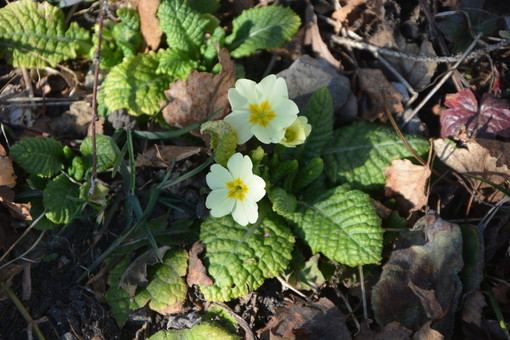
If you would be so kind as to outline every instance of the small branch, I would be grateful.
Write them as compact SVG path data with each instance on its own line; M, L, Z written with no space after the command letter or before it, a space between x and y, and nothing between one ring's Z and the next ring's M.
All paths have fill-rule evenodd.
M247 322L233 311L229 306L224 303L220 302L215 302L211 305L215 305L220 307L226 310L229 314L231 316L239 323L245 332L247 340L255 340L255 337L249 326Z
M104 20L105 13L107 9L107 0L101 0L101 4L99 18L99 23L97 47L94 56L95 71L94 72L94 82L93 86L92 103L93 114L91 122L92 156L92 172L91 176L90 183L89 195L93 196L95 187L95 183L97 176L97 159L96 136L96 121L98 120L97 111L97 93L99 78L101 49Z
M359 271L361 288L362 297L363 311L364 315L364 319L367 320L368 318L368 311L367 302L365 285L364 280L364 274L362 265L359 265L358 267Z

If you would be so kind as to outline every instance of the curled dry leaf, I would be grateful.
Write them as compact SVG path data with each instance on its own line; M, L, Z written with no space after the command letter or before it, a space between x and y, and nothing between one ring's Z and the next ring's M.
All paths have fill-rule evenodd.
M464 173L479 177L499 185L504 184L510 177L510 173L507 153L510 147L507 143L501 142L498 148L495 147L496 143L484 143L493 147L491 151L478 143L477 140L469 140L463 141L463 147L457 147L455 143L442 139L438 139L434 141L434 151L441 161L456 171L462 174ZM467 178L473 187L483 189L492 187L488 184L472 178ZM490 200L495 200L500 197L495 197Z
M14 170L12 165L12 161L10 159L6 154L4 147L0 144L0 186L7 186L13 188L16 184L16 177L14 174Z
M466 88L454 94L450 94L446 95L445 106L449 108L443 112L440 117L441 129L441 137L446 138L452 136L457 136L464 126L469 137L493 137L497 135L504 137L510 137L510 112L509 105L507 101L495 98L489 93L484 94L479 103L470 89Z
M391 113L402 113L404 109L402 103L402 95L386 78L380 69L359 68L356 72L359 80L360 87L368 96L371 103L371 107L363 113L363 118L373 121L380 116L385 118L387 116L381 116L384 114L386 107L386 102Z
M207 274L206 268L201 261L198 256L205 249L205 245L199 242L195 242L189 252L188 269L186 280L188 286L190 287L194 284L199 284L207 286L213 286L213 281Z
M0 186L0 204L6 207L9 211L12 216L16 218L19 218L25 221L32 221L32 217L30 214L31 203L15 203L13 202L15 195L13 190L7 186Z
M159 20L156 14L160 4L160 0L137 0L137 8L140 19L140 29L146 43L153 51L157 50L159 46L163 32L159 27Z
M412 164L409 160L405 159L406 160L394 160L390 166L385 171L386 182L385 187L385 196L389 197L391 196L398 195L397 200L401 208L407 213L415 211L420 209L427 204L426 185L427 181L431 174L429 167Z
M233 86L235 79L235 70L234 65L227 50L223 47L219 52L219 61L221 65L221 72L216 75L210 73L194 71L189 74L186 80L177 80L170 85L170 89L165 92L166 96L172 102L163 109L163 117L168 124L180 127L185 127L204 119L218 109L223 110L215 119L221 119L228 113L229 103L227 95L229 89Z
M183 160L199 153L202 149L201 147L191 146L160 145L154 145L153 147L147 150L142 154L138 154L135 163L137 167L169 167L173 161L178 161Z

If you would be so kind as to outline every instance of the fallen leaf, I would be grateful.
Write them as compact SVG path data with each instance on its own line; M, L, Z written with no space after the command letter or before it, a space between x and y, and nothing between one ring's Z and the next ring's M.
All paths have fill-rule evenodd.
M163 109L163 117L168 124L180 127L185 127L202 120L217 110L221 109L221 113L215 117L220 120L228 113L229 107L227 92L234 85L235 79L235 68L227 50L223 47L219 52L219 59L222 69L220 73L216 75L210 73L194 71L189 74L186 80L177 80L170 85L170 89L165 92L166 96L172 102Z
M362 322L360 332L355 336L355 340L407 340L411 339L412 331L396 322L392 322L386 325L382 331L376 332L370 329L369 320Z
M410 43L404 38L400 32L400 27L396 28L389 24L384 22L379 29L368 41L374 45L398 50L405 53L433 57L437 56L432 44L429 40L425 39L418 45L414 43ZM385 56L385 58L395 69L399 74L403 76L414 89L418 91L422 90L429 85L437 67L437 63L430 61L419 61L406 58L389 57Z
M201 147L189 146L161 145L154 145L153 147L143 152L143 154L138 154L135 163L136 167L169 167L174 161L176 162L188 158L201 152L202 148Z
M146 43L153 51L157 50L159 46L161 41L161 37L163 33L159 26L159 20L156 14L160 4L160 0L137 0L137 8L140 19L140 29Z
M15 195L13 190L7 186L0 186L0 204L4 206L8 209L10 213L13 217L21 219L25 221L32 221L32 217L30 214L31 203L17 203L13 202Z
M306 22L305 45L311 45L313 51L321 58L325 60L332 66L336 69L340 69L341 65L340 61L335 58L331 53L321 37L319 29L317 22L317 17L314 12L313 7L309 1L307 1L307 5L305 13L306 18Z
M398 195L397 202L407 216L410 212L417 211L427 204L426 185L427 181L431 174L429 167L412 164L410 160L405 159L403 160L394 160L391 164L385 171L386 182L385 187L385 196L388 197Z
M441 318L443 314L442 308L435 295L435 290L429 290L421 288L416 285L411 281L409 281L408 286L411 290L420 300L427 317L432 320L436 320Z
M158 255L157 257L155 253L152 249L146 252L134 260L126 270L123 274L120 280L119 285L120 286L133 297L135 293L138 286L144 287L148 284L147 275L147 267L158 263L158 258L162 258L165 254L171 247L167 246L163 246L158 249Z
M478 144L476 140L467 140L463 141L463 147L457 147L455 143L442 139L438 139L434 141L434 150L439 159L444 163L456 171L462 174L468 174L479 177L499 185L503 185L510 177L509 165L501 163L501 158L495 157L485 148ZM488 193L484 193L486 197L490 197L491 193L495 191L490 185L472 178L468 178L474 189L490 189ZM501 152L493 148L493 152L496 156ZM494 197L491 201L498 198ZM508 161L505 157L504 161Z
M295 302L288 303L283 307L276 308L275 314L268 323L259 333L261 338L269 338L269 333L272 337L276 336L288 339L344 340L352 339L345 322L346 317L328 298L322 298L316 302L305 302L297 297Z
M363 119L374 120L380 116L385 118L386 102L390 112L398 114L403 112L402 95L386 78L380 69L359 68L356 72L360 87L368 96L372 106L362 113Z
M475 325L480 328L482 327L482 317L483 309L487 304L486 299L483 293L479 291L477 291L472 294L468 295L464 300L462 311L462 319L464 322L471 323ZM508 286L505 287L508 289Z
M394 321L416 332L430 319L427 314L431 314L436 317L434 324L435 329L449 338L452 334L456 310L462 288L458 274L463 267L462 250L462 234L459 226L442 220L436 213L430 213L417 221L411 232L404 234L392 253L388 263L384 265L381 277L372 292L372 304L377 322L382 328ZM422 299L428 297L430 307L427 313L424 309ZM422 290L433 292L435 301L431 302L430 295ZM420 289L412 289L413 284ZM445 312L439 314L438 309Z
M6 154L4 147L0 144L0 186L7 186L13 188L16 184L16 178L12 164L12 162Z
M342 23L346 20L348 15L357 7L367 2L367 0L352 0L347 2L347 4L336 10L331 14L331 17L341 24Z
M446 95L445 106L448 107L440 116L441 130L441 137L445 138L458 135L462 127L465 127L468 137L494 137L497 135L504 137L510 137L510 112L509 105L507 101L495 98L489 93L484 94L479 103L470 88L466 88L459 91L458 93Z
M441 333L436 330L431 328L430 326L431 326L432 321L427 321L413 336L413 340L442 340L445 338L444 337Z
M189 252L188 271L186 281L190 288L193 284L199 284L207 286L213 286L213 280L207 275L207 271L201 260L199 259L198 255L203 252L205 248L204 244L199 242L195 242Z

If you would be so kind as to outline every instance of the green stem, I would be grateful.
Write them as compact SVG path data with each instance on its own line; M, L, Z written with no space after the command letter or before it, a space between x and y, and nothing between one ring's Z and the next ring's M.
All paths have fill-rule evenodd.
M35 333L36 337L40 340L45 340L45 338L38 326L37 323L33 320L23 304L18 298L13 290L9 287L5 285L5 282L0 282L0 287L5 291L8 296L12 301L24 318L29 325L31 326Z

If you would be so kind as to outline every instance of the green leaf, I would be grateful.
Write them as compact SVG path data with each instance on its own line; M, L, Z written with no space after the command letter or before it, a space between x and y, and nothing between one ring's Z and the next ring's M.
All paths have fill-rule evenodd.
M79 186L69 180L65 175L61 174L47 184L47 185L43 192L43 203L46 210L46 217L51 221L58 224L68 224L76 214L78 214L81 209L82 204L79 199Z
M391 127L381 125L364 121L357 121L350 125L335 131L333 140L324 151L325 173L334 183L347 182L353 187L365 190L379 190L384 186L385 180L384 174L386 167L390 166L393 160L412 156L402 141ZM429 146L429 142L421 137L406 135L406 139L418 154L423 155L427 153Z
M303 146L298 147L298 152L305 157L303 158L310 159L320 157L323 149L330 140L333 134L333 109L332 98L329 89L325 87L322 87L315 91L309 100L302 114L307 117L308 123L312 126L312 130L310 134L307 138Z
M317 157L312 159L304 164L305 165L300 166L299 170L294 180L293 190L297 191L304 188L310 184L323 172L324 168L324 164L322 158Z
M248 56L260 49L266 49L278 47L293 36L297 31L301 23L299 16L289 8L275 5L253 8L243 11L242 14L233 20L233 32L225 40L231 52L232 57L237 58Z
M191 71L197 69L199 65L197 61L189 59L189 57L183 51L174 49L168 49L161 53L160 61L157 72L164 72L176 78L181 79L185 79Z
M86 171L86 170L90 167L85 164L83 157L73 157L71 165L68 169L67 173L75 179L75 180L80 181L82 180L84 176Z
M204 263L208 270L208 275L215 281L212 286L199 285L206 300L213 301L226 301L245 295L261 286L266 278L274 277L284 272L292 256L291 254L294 243L294 238L291 232L277 216L262 218L256 223L242 226L234 222L231 216L220 218L208 218L201 226L200 240L206 245Z
M212 150L215 150L215 162L225 167L227 166L227 163L231 156L236 152L237 144L237 139L235 130L229 124L222 120L216 121L209 121L202 124L200 131L202 134L207 133L211 135L211 141L210 146Z
M369 195L357 190L349 190L349 186L343 185L330 190L321 195L312 205L302 201L298 201L298 212L285 216L297 224L298 232L309 246L314 254L320 252L330 259L349 266L355 266L379 262L381 258L384 231L381 227L381 221L371 203Z
M272 209L278 214L284 216L288 214L292 213L296 210L297 204L297 200L295 195L286 192L284 189L276 187L269 192L268 196L272 204Z
M57 140L50 138L43 138L27 137L29 138L24 138L11 147L10 151L10 155L15 162L25 171L30 174L37 175L43 177L50 177L56 174L62 169L64 156L63 145Z
M109 74L107 75L103 84L104 101L108 109L112 111L127 107L129 114L136 116L143 114L154 115L160 108L159 102L165 100L164 90L168 88L172 78L165 74L160 74L156 71L158 67L160 54L151 51L147 54L138 54L129 58L125 58L122 63L112 68Z
M218 0L188 0L190 7L196 11L197 11L201 13L209 13L214 14L220 7L220 1Z
M159 8L157 15L160 20L160 28L166 34L168 46L172 49L179 50L188 55L188 59L193 59L198 60L200 47L203 43L204 39L205 28L209 21L200 14L191 8L187 0L163 0Z
M119 283L123 274L130 264L129 258L125 257L117 264L112 268L108 277L108 283L109 287L105 294L105 298L110 308L112 315L115 319L119 327L122 327L129 318L130 304L130 296L124 289L119 286Z
M160 331L153 335L147 340L201 340L205 339L212 340L237 340L241 339L237 336L232 334L222 327L216 322L203 322L188 329L176 330L164 331Z
M138 12L134 9L124 7L117 10L117 14L121 20L121 22L113 26L113 39L119 46L122 51L124 56L127 57L133 56L136 52L141 44L143 39L140 33L140 22Z
M96 144L97 166L97 172L101 172L105 171L114 165L117 157L121 153L118 147L113 140L109 136L101 135L96 135ZM83 160L88 167L92 166L92 137L87 137L83 142L80 147L80 151L84 157L83 156Z
M281 183L285 189L290 191L294 180L298 172L299 166L299 162L295 159L283 161L279 161L276 157L272 159L271 170L271 182L274 184L281 182Z
M149 278L149 284L136 294L134 301L138 308L142 307L148 302L151 309L163 314L177 313L181 311L183 305L187 297L187 285L182 277L186 275L188 264L188 253L183 249L174 248L166 252L163 259L163 263L155 265L153 274Z
M30 214L33 219L32 224L44 211L44 209L42 197L37 197L35 198L31 198L30 201L31 206L30 210ZM50 230L55 228L59 226L59 225L52 222L44 215L37 223L34 228L40 230Z
M76 24L72 25L66 33L65 19L61 10L45 2L39 3L28 0L22 0L13 2L0 9L0 51L7 56L8 60L14 67L41 68L49 65L53 66L64 60L77 58L79 50L83 50L83 45L90 46L90 38L87 32Z

